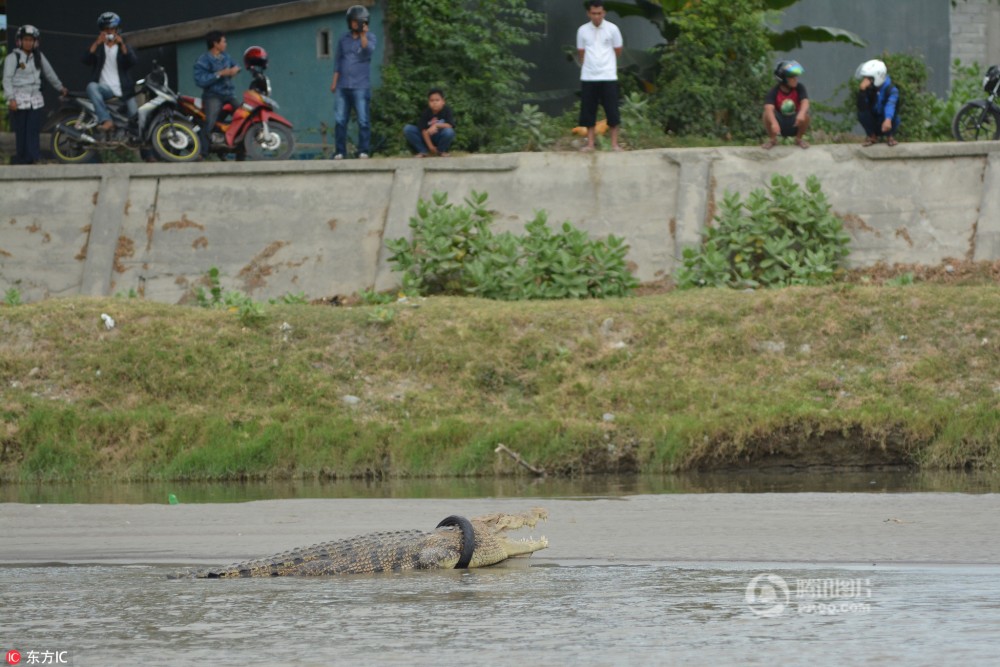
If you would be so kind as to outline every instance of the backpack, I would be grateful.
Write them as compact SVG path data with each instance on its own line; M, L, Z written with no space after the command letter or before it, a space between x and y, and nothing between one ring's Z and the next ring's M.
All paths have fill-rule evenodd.
M40 52L36 49L32 51L32 56L34 61L34 65L37 71L41 72L42 70L40 55ZM12 52L16 59L16 64L17 68L21 68L22 66L21 58L22 54L20 51Z

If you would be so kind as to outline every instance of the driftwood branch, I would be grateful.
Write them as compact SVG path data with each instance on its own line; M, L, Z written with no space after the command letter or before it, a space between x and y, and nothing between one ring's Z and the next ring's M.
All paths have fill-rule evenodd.
M542 477L546 474L544 469L533 466L522 458L520 454L512 450L502 443L499 443L495 450L496 453L504 453L511 457L515 462L524 467L537 476Z

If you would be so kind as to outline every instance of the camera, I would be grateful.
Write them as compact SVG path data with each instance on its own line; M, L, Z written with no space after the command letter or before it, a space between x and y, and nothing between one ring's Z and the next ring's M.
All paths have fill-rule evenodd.
M105 37L106 41L111 42L115 40L116 35L113 33L105 33Z

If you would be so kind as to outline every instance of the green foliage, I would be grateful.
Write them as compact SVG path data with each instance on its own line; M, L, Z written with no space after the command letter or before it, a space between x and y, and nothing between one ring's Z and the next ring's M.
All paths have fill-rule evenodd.
M447 0L389 0L387 10L387 30L393 53L382 71L382 86L376 91L373 106L374 135L382 152L397 153L405 149L400 120L415 118L426 105L428 90L435 85L442 88L456 116L457 132L455 148L476 151L491 146L508 135L511 111L520 103L530 64L516 55L516 47L523 46L536 36L531 30L542 22L542 15L528 8L529 0L474 0L458 3Z
M272 298L268 300L269 304L274 305L308 305L309 301L304 292L300 292L296 293L287 293L277 298Z
M4 303L9 306L15 306L22 305L22 297L20 292L16 287L12 287L7 289L4 295Z
M207 308L222 309L237 313L240 321L245 326L256 326L262 323L264 319L264 310L263 305L255 301L248 295L235 291L223 291L221 286L220 273L218 267L211 267L204 277L209 284L208 292L200 285L195 291L195 300L198 307ZM305 302L303 294L301 302Z
M686 29L680 18L681 14L698 6L702 0L633 0L629 2L610 1L605 3L605 8L621 17L636 16L649 20L663 37L664 43L648 51L641 51L626 48L619 66L629 75L644 83L649 90L662 76L662 63L660 57L666 46L674 43ZM768 17L777 19L782 11L800 0L753 0L747 7L747 12L752 12L761 19L758 25L751 27L756 32L760 32L767 41L770 51L788 51L801 47L804 42L816 42L820 43L837 42L862 46L866 45L859 35L839 28L823 26L798 26L779 33L768 28L763 20L766 11Z
M672 17L679 30L677 38L664 51L658 85L660 104L667 128L677 133L715 136L727 139L760 135L760 117L763 93L769 85L770 49L763 27L758 0L702 0L696 3L689 3Z
M769 192L754 189L743 203L737 193L726 193L716 225L710 228L702 247L697 250L688 247L683 254L683 268L678 271L677 282L680 287L716 286L747 287L824 284L833 281L843 260L847 255L849 238L843 231L842 222L833 213L816 176L808 177L804 192L789 176L772 176Z
M887 280L883 283L887 286L892 286L897 287L914 285L915 281L915 277L913 272L907 272Z
M394 269L403 272L403 285L424 294L468 294L500 300L545 299L624 296L638 285L625 263L628 247L621 238L610 236L606 242L593 240L566 221L556 233L548 227L546 213L541 210L527 226L525 236L491 232L492 214L484 207L488 194L472 192L462 207L448 203L446 193L434 193L431 202L420 200L416 217L410 219L413 242L404 238L387 241Z
M560 134L560 129L554 119L539 110L538 105L524 104L520 113L513 115L513 128L497 146L498 152L542 151L551 145Z
M359 296L362 302L367 305L386 305L392 303L396 300L396 296L392 293L378 292L372 289L363 289Z

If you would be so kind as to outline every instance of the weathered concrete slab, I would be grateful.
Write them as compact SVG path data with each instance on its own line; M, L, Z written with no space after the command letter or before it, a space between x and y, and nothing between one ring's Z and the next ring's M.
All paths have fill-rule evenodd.
M545 210L552 226L568 221L594 236L621 235L631 245L628 258L640 280L655 280L675 272L682 248L698 244L725 191L746 192L766 185L773 174L791 174L800 182L815 173L836 212L844 219L852 237L851 265L864 266L879 262L937 264L948 258L1000 259L1000 170L996 163L1000 142L885 145L881 146L825 145L805 151L789 146L766 152L754 147L650 150L618 154L541 153L467 156L445 160L388 159L259 163L142 164L0 167L0 290L16 287L27 301L58 295L138 292L158 301L182 301L212 266L220 270L223 288L239 290L261 299L302 292L310 299L398 285L382 241L408 234L417 199L444 190L456 204L473 190L487 193L499 229L520 232L539 210Z

